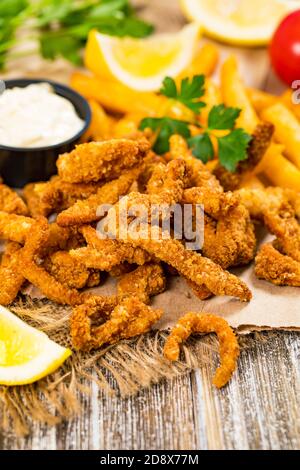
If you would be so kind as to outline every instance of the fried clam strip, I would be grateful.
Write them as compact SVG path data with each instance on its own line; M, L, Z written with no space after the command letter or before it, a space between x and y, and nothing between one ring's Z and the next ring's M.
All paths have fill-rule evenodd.
M234 173L227 170L222 166L219 163L214 170L214 174L220 182L225 191L238 189L246 174L252 172L264 155L271 142L274 131L274 127L271 123L263 122L258 124L252 136L252 138L247 151L247 159L239 163Z
M30 211L30 213L33 217L42 216L48 216L53 213L57 213L62 211L73 205L78 200L83 200L96 193L99 188L103 183L79 183L77 184L67 183L57 176L53 176L49 182L31 183L25 186L24 191L24 196Z
M129 169L140 164L148 151L150 146L149 142L144 137L137 141L125 139L114 139L102 142L93 142L79 145L70 153L61 155L58 159L57 163L58 173L63 180L70 183L95 182L102 180L107 181L113 179L118 178L125 169Z
M183 203L201 204L204 206L204 210L209 216L205 215L204 241L202 251L203 255L209 258L219 265L223 268L248 264L254 258L256 245L256 240L253 223L251 222L249 213L245 206L241 203L238 195L229 192L225 193L220 193L205 189L199 188L190 188L184 192Z
M159 320L163 312L160 310L155 310L146 305L138 299L133 297L128 297L123 300L116 306L112 310L108 320L99 326L92 326L92 317L103 317L103 311L111 308L111 299L101 299L99 309L90 308L85 305L80 306L74 309L71 318L71 334L74 347L81 350L89 350L99 348L104 345L112 344L124 339L130 338L145 333L151 328L153 324Z
M128 241L132 246L142 248L152 255L172 266L182 275L193 282L198 286L202 287L204 284L214 295L226 295L236 297L243 301L249 301L251 298L251 293L246 284L235 276L226 271L209 259L202 256L190 250L186 250L182 244L177 240L169 238L162 233L158 240L150 238L149 234L148 225L143 227L140 232L141 238L137 239L135 233L128 232Z
M236 365L239 354L239 347L236 336L231 328L223 318L209 314L199 314L190 312L183 316L172 330L164 346L164 356L171 361L175 361L179 359L180 349L180 345L189 338L192 333L210 333L215 332L218 337L220 345L220 354L221 364L216 371L213 382L216 387L220 388L227 384L236 368Z
M184 138L178 135L173 135L170 139L170 147L169 158L174 159L183 158L191 175L190 180L190 187L203 187L217 191L222 192L223 189L216 177L212 174L200 160L195 158L192 153L187 144Z
M8 213L20 215L28 215L28 209L25 203L17 193L4 184L0 183L0 210Z
M188 187L190 179L190 173L184 159L180 158L170 162L166 165L162 163L158 163L152 173L147 185L147 193L153 195L162 194L168 196L168 192L172 191L173 198L180 202L184 188Z
M84 287L93 287L99 285L100 281L100 275L99 271L89 270L84 264L77 261L66 251L57 251L49 255L45 260L43 264L48 273L52 275L56 280L70 288L80 289Z
M299 192L289 189L284 189L283 191L289 202L292 206L298 219L300 219L300 189Z
M287 286L300 287L300 263L288 256L281 253L271 244L267 244L262 246L255 259L255 273L258 278L267 280L276 285L283 286Z
M29 217L6 213L0 211L0 239L3 239L19 243L23 245L27 236L30 232L35 223L35 219ZM49 225L49 236L44 246L44 251L56 249L65 249L74 248L80 244L80 235L76 228L62 227L58 226L55 222Z
M270 211L275 211L279 210L283 202L287 202L287 198L285 197L284 192L281 188L275 187L269 187L265 189L257 189L243 188L236 191L235 190L235 194L238 194L242 202L248 210L252 218L262 221L264 220L264 214Z
M279 244L283 253L291 257L300 263L300 226L295 216L295 213L292 207L289 203L283 203L278 211L268 211L264 216L265 224L269 231L277 237Z
M17 268L18 266L18 253L22 246L17 243L13 242L8 242L5 247L4 254L3 252L0 268L0 276L1 280L0 289L0 305L8 305L14 301L25 280L22 274L20 274Z
M134 181L136 180L141 170L140 166L125 172L117 179L107 183L98 189L96 193L84 200L80 200L66 210L60 213L57 218L57 223L62 226L82 225L96 221L100 219L99 212L97 216L97 209L101 206L107 204L115 204L121 196L127 194Z
M118 303L118 300L116 296L107 297L103 296L92 296L80 305L74 308L70 320L70 331L73 345L77 350L85 349L89 349L89 346L92 340L93 333L92 322L96 323L100 321L105 321L110 317L111 313Z
M159 264L153 263L148 263L139 267L133 271L124 275L119 281L117 287L117 293L119 298L132 297L138 298L147 305L150 301L150 297L158 294L164 291L166 286L166 279L162 268Z
M297 217L300 218L300 190L298 191L276 187L268 187L264 189L254 189L242 188L235 192L235 193L239 194L243 204L247 207L252 217L258 219L263 220L263 214L269 210L278 210L283 202L288 202L292 206Z
M49 236L49 226L46 219L41 218L35 222L26 238L25 245L18 253L18 272L24 276L24 278L40 289L43 294L49 299L55 302L62 304L76 305L84 302L88 294L80 294L77 290L68 288L58 281L45 270L42 266L37 264L42 261L39 258L45 244L46 246Z
M141 193L146 192L148 182L150 179L152 175L158 164L161 164L166 165L166 162L163 157L156 154L151 150L150 150L144 159L143 164L143 170L140 174L138 178L138 188Z
M9 214L0 210L0 239L10 240L22 244L24 244L26 236L30 231L35 221L29 217L13 214Z
M155 257L174 267L179 273L199 286L205 285L214 295L227 295L237 297L244 301L251 300L251 293L246 284L235 276L224 270L212 261L190 250L186 250L182 244L177 240L171 239L169 233L161 233L159 229L156 230L156 236L154 237L150 225L141 223L139 226L138 234L129 224L126 228L126 243L135 248L141 248ZM135 204L137 199L146 207L151 203L151 196L132 193L126 197L128 207L130 207L131 203ZM106 218L108 222L111 216L115 222L116 213L118 213L118 203L115 208L110 210ZM120 231L118 226L116 226L115 236L122 241L123 229Z
M82 263L87 267L97 269L103 271L109 271L114 267L126 262L133 264L142 265L152 260L152 257L144 250L140 248L135 248L126 244L122 241L108 238L104 239L99 238L95 229L90 226L83 226L82 231L83 235L88 243L88 247L83 247L69 252L72 257Z
M243 203L249 211L251 216L264 222L268 230L276 236L284 254L288 255L297 261L300 261L300 226L296 218L295 212L289 201L289 194L279 188L268 188L264 190L256 189L240 189L238 193Z

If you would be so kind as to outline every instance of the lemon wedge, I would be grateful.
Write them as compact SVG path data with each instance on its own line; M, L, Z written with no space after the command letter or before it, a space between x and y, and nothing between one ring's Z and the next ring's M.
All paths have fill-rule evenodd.
M270 40L275 29L283 17L293 10L297 8L296 2L299 9L299 2L282 0L185 0L180 0L182 9L186 16L193 21L199 22L203 27L206 34L231 44L254 46L267 44Z
M158 34L145 39L119 38L101 34L94 30L90 32L85 52L85 66L100 78L117 80L128 87L137 91L156 91L161 87L163 79L167 76L176 77L192 62L200 33L200 26L192 23L186 26L179 32L167 34Z
M0 384L5 385L19 385L32 383L53 372L70 356L71 350L62 347L48 338L46 334L28 325L4 307L0 306Z

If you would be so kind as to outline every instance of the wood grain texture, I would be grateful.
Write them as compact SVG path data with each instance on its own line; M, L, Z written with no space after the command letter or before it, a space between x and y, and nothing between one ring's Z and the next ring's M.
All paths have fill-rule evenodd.
M300 449L299 379L300 373L300 334L293 332L263 333L258 340L252 335L244 339L245 347L242 351L238 369L228 386L221 390L215 389L210 382L218 362L218 355L208 348L211 364L206 362L200 369L169 382L164 382L142 391L137 396L123 399L98 390L96 385L91 385L90 396L84 397L82 414L78 419L64 423L54 428L35 426L33 434L25 439L17 439L9 435L0 435L0 449L103 449L107 450L132 449L178 450L191 449Z

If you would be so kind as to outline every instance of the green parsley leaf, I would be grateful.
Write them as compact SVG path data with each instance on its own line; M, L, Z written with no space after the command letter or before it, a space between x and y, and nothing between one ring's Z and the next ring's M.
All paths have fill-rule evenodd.
M163 82L163 86L159 92L167 97L180 102L190 109L195 113L199 113L200 109L206 104L198 99L204 94L204 85L205 79L204 75L196 75L190 80L189 78L185 78L181 81L181 85L178 91L175 81L170 77L166 77Z
M72 37L59 31L54 31L50 33L45 33L40 39L40 51L43 57L47 59L53 60L57 57L63 57L76 65L80 65L82 60L80 55L81 41L75 37Z
M214 157L214 151L212 143L209 135L206 131L205 133L197 135L188 139L188 142L189 146L192 150L193 155L199 159L203 162L206 163Z
M189 123L187 122L174 119L167 117L161 118L146 118L141 121L140 126L141 131L148 128L158 132L157 137L155 143L153 147L154 151L159 154L163 154L169 151L169 141L170 137L174 134L178 134L186 138L186 139L190 137Z
M10 56L10 52L13 46L21 41L25 41L26 37L18 38L18 27L25 26L29 36L36 36L40 42L40 51L46 59L54 59L58 56L63 56L77 65L81 64L81 50L91 29L97 29L101 32L115 36L129 36L138 38L148 36L153 30L153 26L146 22L137 18L129 0L34 0L1 0L0 5L0 68L4 68L5 64ZM46 44L52 40L55 44Z
M247 160L247 148L249 143L252 137L242 129L236 129L232 131L232 132L225 136L217 138L218 142L218 152L219 160L222 166L226 169L231 172L235 171L238 163L243 160Z
M209 112L208 121L208 128L215 130L228 130L234 128L236 119L239 117L241 110L237 108L227 107L223 104L212 107L211 111Z

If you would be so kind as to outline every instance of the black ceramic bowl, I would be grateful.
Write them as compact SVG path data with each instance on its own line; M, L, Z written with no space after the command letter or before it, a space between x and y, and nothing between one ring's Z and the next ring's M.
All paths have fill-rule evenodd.
M56 173L56 161L59 154L70 151L74 148L75 144L79 143L81 137L87 129L91 120L91 111L88 102L79 94L67 86L45 79L16 79L5 81L5 88L21 87L25 87L33 83L47 82L52 86L57 94L69 100L73 105L78 115L84 122L83 128L75 135L66 141L54 145L42 147L28 148L11 147L0 144L0 173L5 183L13 187L19 188L23 187L26 183L30 182L47 180L52 175Z

